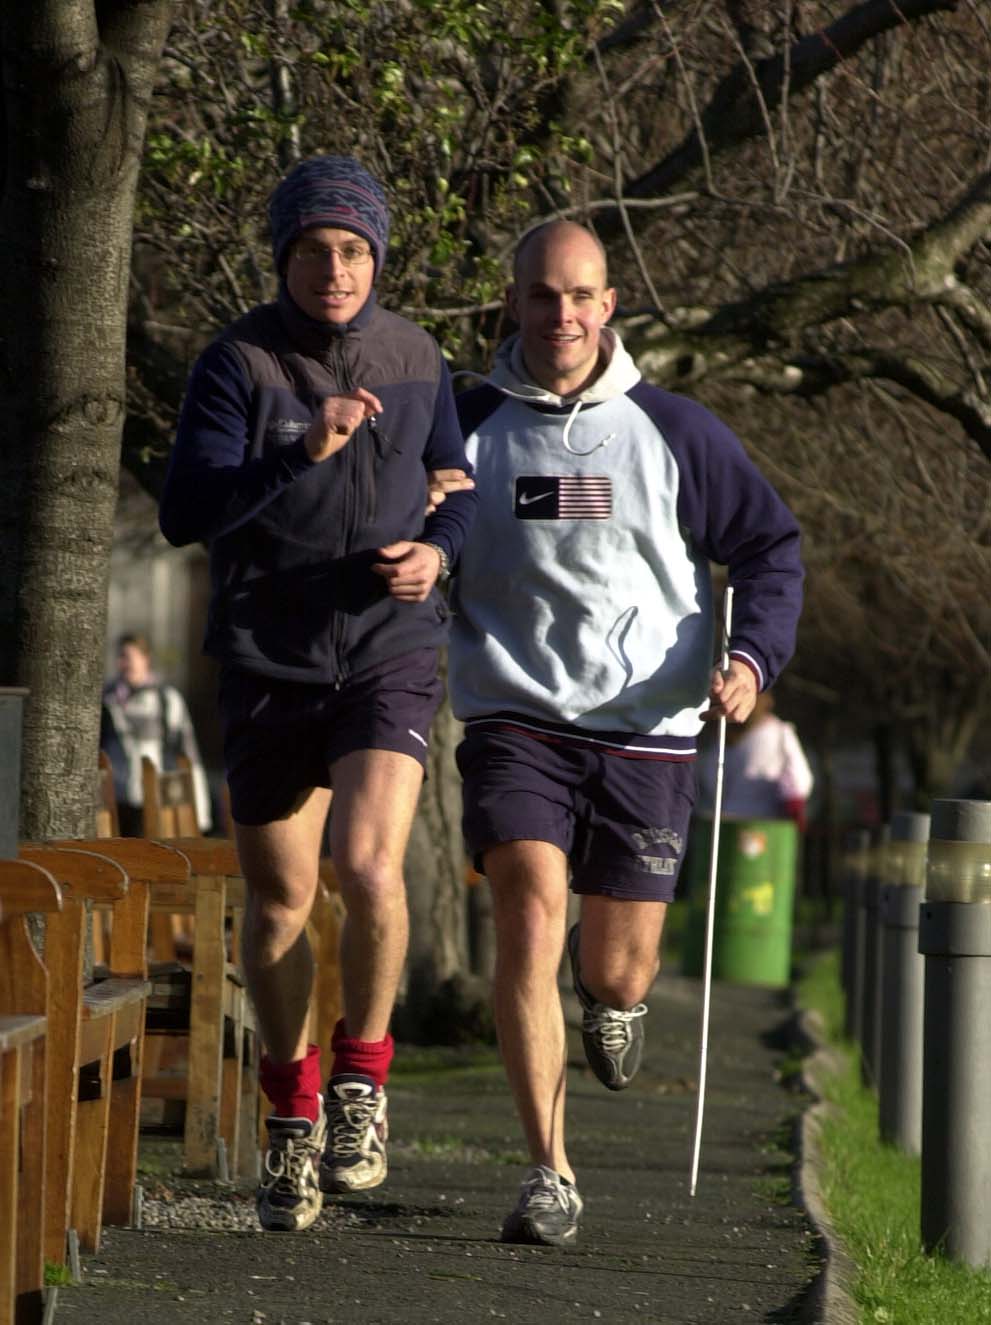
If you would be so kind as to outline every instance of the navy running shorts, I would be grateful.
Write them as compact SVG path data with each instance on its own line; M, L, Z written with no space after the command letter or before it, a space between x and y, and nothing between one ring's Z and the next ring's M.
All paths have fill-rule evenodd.
M360 750L388 750L410 755L425 767L430 727L444 690L437 676L437 651L426 647L379 664L349 679L342 687L280 680L228 666L221 672L219 702L224 731L224 758L234 821L247 825L261 825L287 816L311 787L332 787L331 766L344 755Z
M637 758L538 739L514 731L487 727L469 728L456 754L464 786L464 837L477 869L483 873L484 852L495 844L524 839L546 841L561 848L570 862L572 891L627 900L673 901L695 797L695 762Z

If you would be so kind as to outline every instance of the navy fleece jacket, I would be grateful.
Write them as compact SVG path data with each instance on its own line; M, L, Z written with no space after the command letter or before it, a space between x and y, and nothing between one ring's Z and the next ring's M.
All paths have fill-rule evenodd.
M422 647L439 646L446 638L448 609L436 590L421 604L397 603L371 569L381 547L402 540L426 540L441 546L455 562L477 505L474 491L454 493L426 519L426 472L440 467L469 470L446 366L434 339L416 325L380 308L373 297L345 328L328 327L306 318L283 289L277 304L259 306L229 328L199 357L191 376L160 507L161 530L176 547L200 540L209 543L212 591L205 651L229 664L281 679L339 684L368 667ZM339 453L316 465L309 458L302 439L322 398L359 386L375 393L384 412L360 426Z

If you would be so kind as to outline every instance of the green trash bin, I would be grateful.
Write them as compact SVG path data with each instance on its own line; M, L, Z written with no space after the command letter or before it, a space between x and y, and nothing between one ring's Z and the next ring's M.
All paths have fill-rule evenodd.
M731 983L777 987L787 986L790 976L792 927L798 835L796 824L790 820L723 819L720 832L715 924L713 943L713 978ZM683 969L687 975L703 975L712 819L699 817L693 821L687 874L689 911L683 949Z

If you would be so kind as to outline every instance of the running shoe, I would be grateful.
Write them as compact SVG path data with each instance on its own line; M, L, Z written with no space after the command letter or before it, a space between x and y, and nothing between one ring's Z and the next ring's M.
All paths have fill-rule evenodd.
M577 1240L583 1203L575 1185L546 1166L538 1165L529 1170L522 1184L517 1205L504 1221L501 1233L501 1242L549 1245L561 1247L575 1246Z
M579 964L579 924L569 930L568 947L575 993L583 1009L582 1024L582 1039L586 1058L596 1077L610 1090L619 1091L627 1088L640 1067L644 1041L643 1018L648 1011L646 1003L640 1003L627 1010L614 1009L596 1001L581 982Z
M299 1231L310 1227L320 1214L323 1200L319 1182L319 1165L326 1143L327 1121L323 1102L320 1098L318 1119L313 1123L307 1118L270 1116L266 1121L269 1143L265 1154L262 1180L256 1192L256 1208L262 1228L269 1231Z
M326 1101L328 1123L326 1145L320 1169L320 1186L325 1193L345 1193L377 1187L385 1178L387 1173L386 1143L388 1134L386 1093L371 1077L352 1073L333 1075L327 1084Z

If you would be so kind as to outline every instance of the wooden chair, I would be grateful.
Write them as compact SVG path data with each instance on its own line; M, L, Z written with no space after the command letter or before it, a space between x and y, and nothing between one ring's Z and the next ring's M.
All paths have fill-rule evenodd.
M145 1006L150 988L146 975L147 883L133 878L104 850L97 853L75 843L22 845L20 859L46 868L62 887L63 905L46 926L45 961L49 977L49 1097L60 1106L49 1109L46 1124L48 1175L46 1186L45 1255L54 1264L65 1264L67 1228L75 1229L83 1249L98 1250L103 1222L129 1223L136 1175ZM108 977L83 986L84 951L89 918L87 902L113 907Z
M36 864L4 859L0 861L0 1325L27 1325L41 1320L43 1311L45 1198L46 1190L46 1117L51 1105L47 1085L47 1035L48 977L31 941L26 922L27 913L56 913L62 904L60 889L51 874Z

